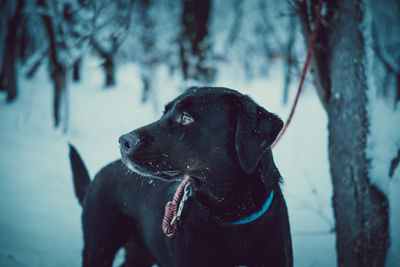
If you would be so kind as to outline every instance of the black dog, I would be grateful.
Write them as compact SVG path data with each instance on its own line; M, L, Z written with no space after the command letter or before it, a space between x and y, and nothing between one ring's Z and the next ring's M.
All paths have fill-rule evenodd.
M259 106L247 96L226 88L198 88L192 87L167 105L160 120L121 136L119 141L122 159L114 162L102 169L91 183L85 167L75 149L71 146L70 156L76 194L83 207L83 225L84 237L83 266L111 266L116 252L121 246L127 250L124 266L149 266L156 264L161 267L228 266L293 266L291 240L286 204L280 188L281 176L274 163L270 147L284 124L278 117Z

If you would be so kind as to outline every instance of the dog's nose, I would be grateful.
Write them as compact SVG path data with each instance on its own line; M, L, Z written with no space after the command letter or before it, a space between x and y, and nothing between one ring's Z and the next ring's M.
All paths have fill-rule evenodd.
M140 141L139 137L135 134L130 133L123 135L119 138L119 140L121 153L122 152L126 154L130 154L135 148L139 143Z

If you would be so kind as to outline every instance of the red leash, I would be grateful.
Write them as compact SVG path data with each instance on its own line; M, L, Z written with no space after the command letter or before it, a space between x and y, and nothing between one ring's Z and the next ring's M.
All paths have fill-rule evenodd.
M187 199L184 199L186 195L184 191L189 182L190 177L186 175L181 183L178 187L174 195L173 200L167 203L165 207L165 212L162 224L162 230L166 236L171 237L176 233L178 229L178 225L183 207L184 203Z
M314 47L315 41L319 26L321 18L322 12L323 0L319 0L318 6L317 7L317 11L312 31L309 42L308 42L306 58L302 69L300 80L296 96L291 111L287 120L284 126L275 140L271 147L272 148L277 144L289 125L291 121L295 111L298 101L301 92L303 87L304 81L306 76L310 61L312 52Z

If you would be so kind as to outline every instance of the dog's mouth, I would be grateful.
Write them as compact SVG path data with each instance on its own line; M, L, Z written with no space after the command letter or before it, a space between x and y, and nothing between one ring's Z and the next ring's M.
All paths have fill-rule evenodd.
M123 156L122 161L128 169L143 176L158 179L167 181L176 180L182 180L184 175L183 171L177 169L171 170L157 170L153 171L146 168L142 167L137 164L136 164L129 159Z
M171 178L175 178L179 177L183 175L183 172L180 170L169 170L165 171L161 171L161 175L162 174Z

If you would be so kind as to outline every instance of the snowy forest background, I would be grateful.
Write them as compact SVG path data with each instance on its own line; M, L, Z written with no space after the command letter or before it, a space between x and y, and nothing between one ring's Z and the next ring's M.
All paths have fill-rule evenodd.
M157 119L161 114L163 105L191 85L205 85L229 87L249 95L266 108L286 119L293 101L315 15L316 0L290 0L284 1L262 0L178 0L0 0L0 266L80 266L82 239L80 219L81 209L74 196L68 159L68 142L75 144L85 160L92 177L102 166L119 157L118 138L121 134ZM400 2L396 0L375 1L371 0L325 0L322 20L311 62L312 75L308 75L293 122L274 150L276 162L284 178L283 189L288 205L293 241L295 266L400 266L400 260L400 92ZM116 267L124 255L122 250L117 258Z

